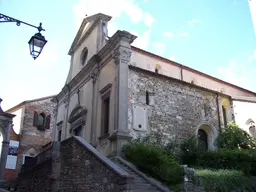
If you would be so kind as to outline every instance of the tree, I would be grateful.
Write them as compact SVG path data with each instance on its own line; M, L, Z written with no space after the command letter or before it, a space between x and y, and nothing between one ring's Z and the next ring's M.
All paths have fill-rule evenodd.
M252 137L245 131L240 128L234 123L229 123L222 133L221 132L216 140L216 143L219 148L234 149L255 149L256 147L256 140Z

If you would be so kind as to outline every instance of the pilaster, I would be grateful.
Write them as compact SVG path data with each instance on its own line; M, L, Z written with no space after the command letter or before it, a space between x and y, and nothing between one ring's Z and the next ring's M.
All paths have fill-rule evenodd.
M115 113L114 132L110 135L109 139L111 142L111 155L120 155L122 147L125 143L129 142L132 138L128 129L128 73L129 69L128 66L130 62L132 51L130 45L136 37L125 31L118 31L119 35L118 38L117 43L113 52L113 56L116 66L115 92Z

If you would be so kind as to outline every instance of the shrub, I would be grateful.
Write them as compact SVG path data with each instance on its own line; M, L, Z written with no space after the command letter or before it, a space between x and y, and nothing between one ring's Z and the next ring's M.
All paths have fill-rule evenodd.
M221 149L217 151L211 151L203 153L200 158L197 164L198 165L205 168L226 169L231 169L240 170L244 172L245 174L249 174L256 175L256 151L252 152L252 150L241 150L237 149L235 150Z
M166 153L160 148L151 144L149 144L142 142L131 142L131 143L125 146L124 149L124 153L127 159L131 162L136 165L138 169L167 184L168 185L181 183L183 180L184 172L183 168L179 165L171 155Z
M234 124L235 123L230 123L224 130L223 132L219 134L218 138L216 139L216 143L219 148L234 149L239 149L237 148L246 149L255 149L256 145L256 142L254 138L250 136L247 132L239 128L238 125Z
M193 176L193 180L194 184L199 185L203 185L205 191L208 192L213 192L211 191L220 192L224 192L237 191L239 188L239 191L248 191L248 192L252 191L252 192L256 190L256 188L253 188L252 182L251 181L249 177L244 176L242 172L233 170L209 170L205 169L203 170L196 170L196 174Z
M191 137L191 138L185 141L180 146L180 155L181 163L189 166L194 165L196 165L202 154L205 151L198 142L199 142L196 137Z

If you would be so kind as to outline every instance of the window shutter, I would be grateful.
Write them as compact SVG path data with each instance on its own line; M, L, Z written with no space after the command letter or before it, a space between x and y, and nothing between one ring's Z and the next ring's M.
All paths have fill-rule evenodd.
M50 128L51 114L50 116L49 114L46 118L45 125L45 129L50 129Z
M38 117L38 113L35 111L34 113L33 126L37 126Z

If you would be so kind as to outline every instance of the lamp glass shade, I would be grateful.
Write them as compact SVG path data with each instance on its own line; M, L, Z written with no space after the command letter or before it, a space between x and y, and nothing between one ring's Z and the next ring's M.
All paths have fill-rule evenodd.
M44 36L41 35L41 33L38 33L31 37L31 38L28 43L30 48L30 55L35 59L40 55L44 47L47 42L47 40L45 40Z

